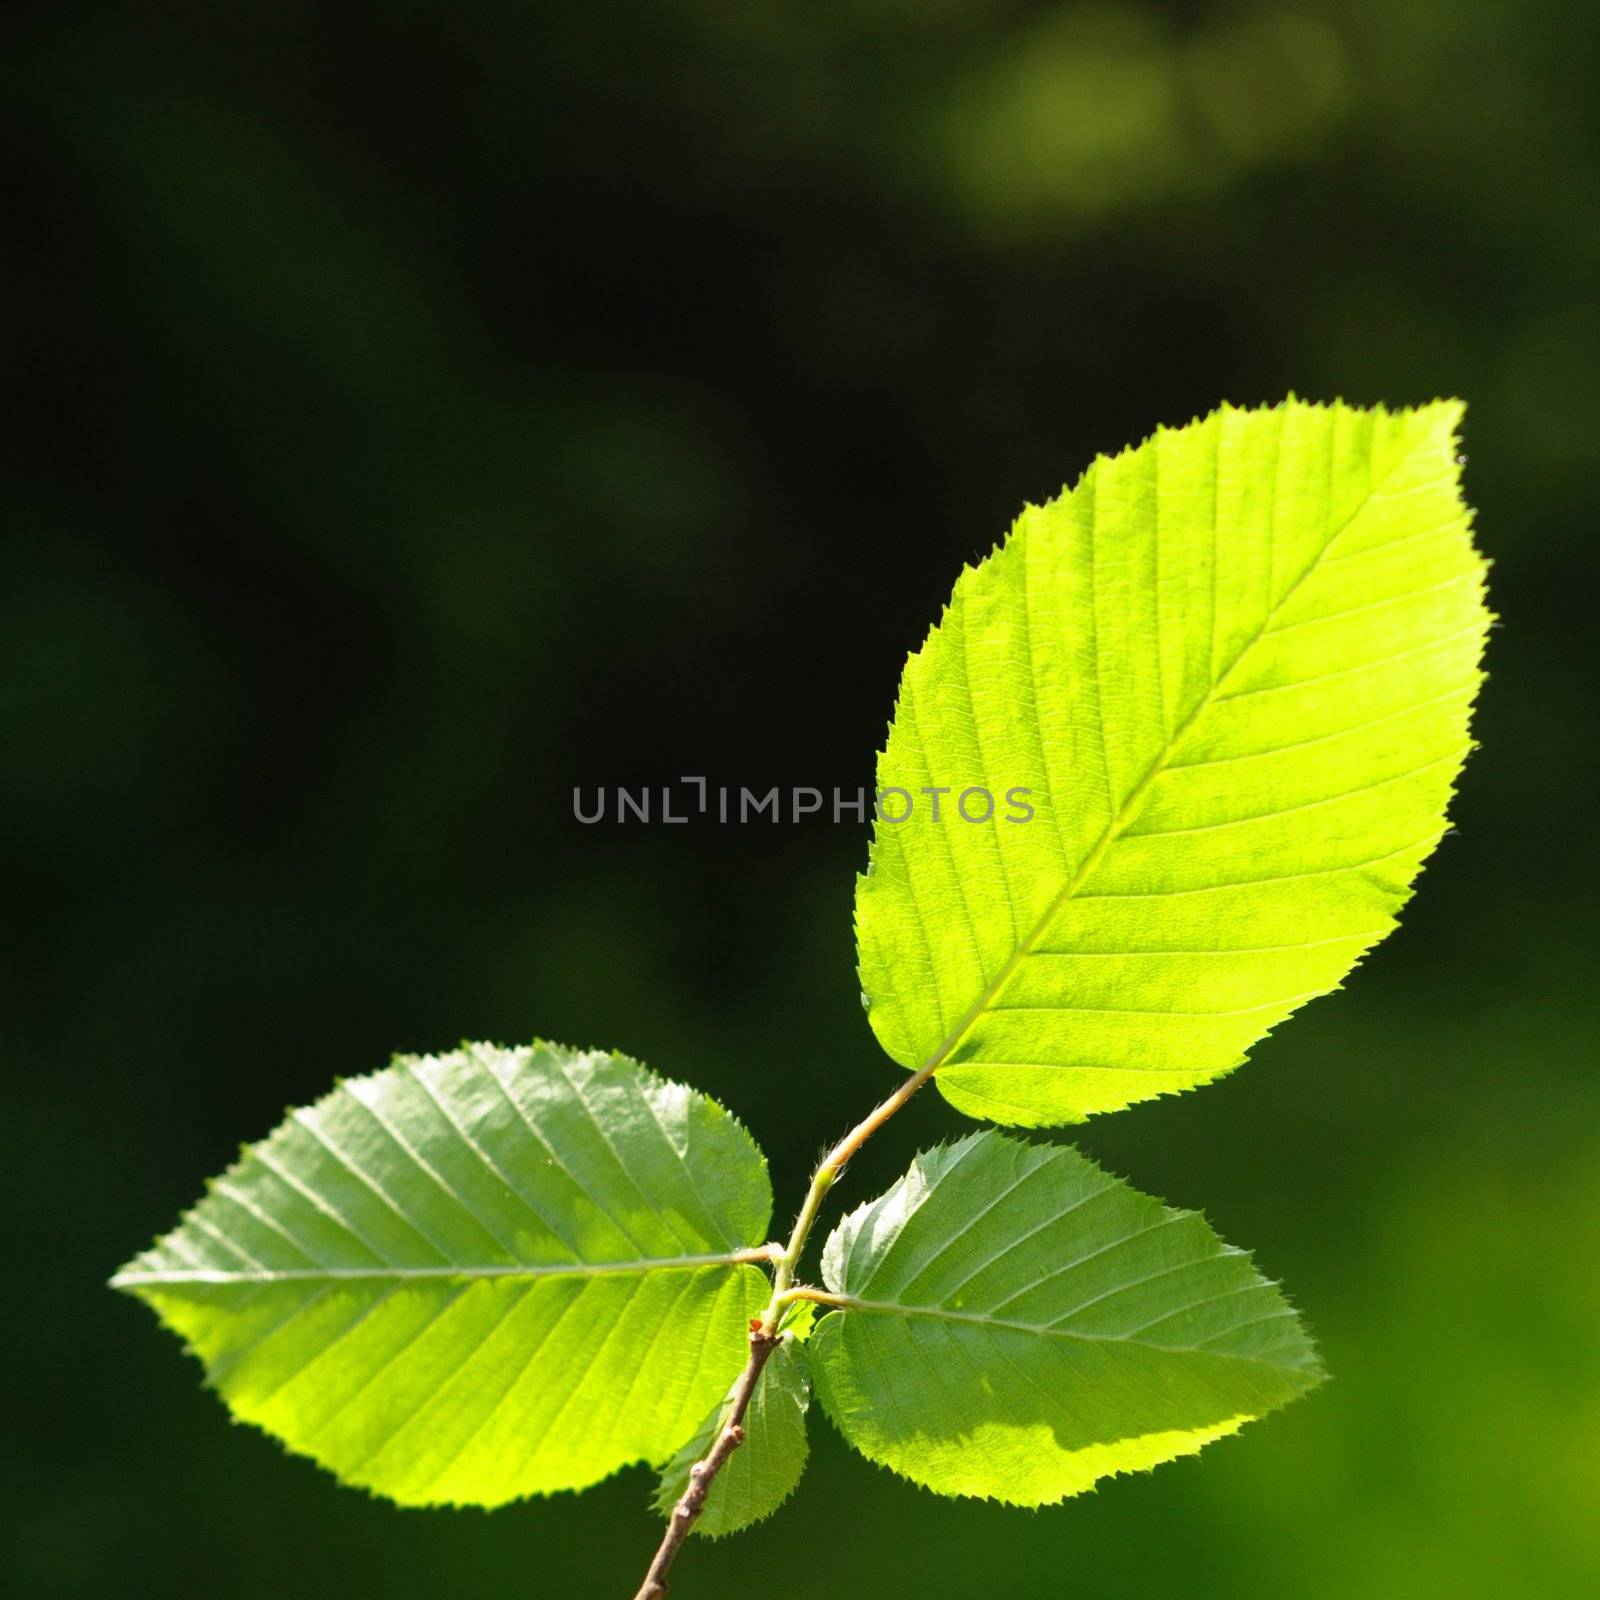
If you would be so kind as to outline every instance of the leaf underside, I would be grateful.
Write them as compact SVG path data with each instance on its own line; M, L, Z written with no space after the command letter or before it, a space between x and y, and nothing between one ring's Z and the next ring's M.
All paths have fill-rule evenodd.
M786 1335L768 1359L743 1419L744 1441L734 1451L712 1485L692 1532L718 1538L737 1531L770 1515L793 1492L803 1474L808 1452L806 1421L811 1385L805 1346L792 1334ZM710 1411L700 1429L662 1470L653 1503L660 1514L668 1516L688 1485L690 1468L707 1454L727 1418L727 1399Z
M250 1149L173 1231L112 1280L145 1301L194 1350L229 1409L351 1482L406 1504L497 1504L529 1494L584 1487L635 1461L663 1462L713 1407L740 1363L747 1320L766 1302L767 1276L741 1257L764 1238L772 1202L764 1160L744 1128L710 1098L661 1080L624 1057L542 1044L517 1050L472 1044L448 1055L397 1060L388 1070L347 1082Z
M866 1456L937 1492L1040 1506L1080 1492L1107 1474L1145 1469L1194 1450L1314 1387L1322 1375L1312 1342L1278 1289L1193 1213L1172 1210L1115 1179L1071 1148L1035 1146L990 1130L918 1156L905 1178L839 1223L824 1252L824 1281L848 1306L820 1318L808 1346L819 1400L847 1440Z
M855 904L860 975L873 1029L890 1056L909 1069L936 1063L940 1091L966 1114L1015 1125L1054 1125L1205 1083L1239 1064L1247 1048L1307 999L1332 989L1395 922L1421 864L1446 829L1446 806L1464 756L1485 631L1484 574L1458 487L1455 401L1395 413L1289 402L1268 410L1225 409L1093 466L1068 494L1022 514L1002 548L960 577L942 621L908 663L877 779L879 789L948 786L938 823L922 796L905 822L878 822ZM988 823L964 822L954 809L966 788L988 789L997 802ZM1011 823L1004 794L1031 788L1032 821Z

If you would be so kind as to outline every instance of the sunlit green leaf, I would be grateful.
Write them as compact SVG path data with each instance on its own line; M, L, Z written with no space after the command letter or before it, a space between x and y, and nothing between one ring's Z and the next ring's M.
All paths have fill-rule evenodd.
M819 1398L845 1438L865 1455L938 1492L1038 1506L1080 1492L1106 1474L1143 1469L1197 1449L1312 1388L1322 1376L1310 1340L1279 1291L1192 1212L1173 1211L1107 1174L1071 1148L1036 1146L990 1131L918 1156L905 1178L840 1223L826 1245L823 1277L842 1305L818 1321L809 1348Z
M750 1260L766 1229L772 1201L763 1158L746 1131L710 1098L660 1079L623 1057L543 1045L513 1050L475 1044L445 1056L405 1059L372 1076L348 1081L244 1153L181 1224L112 1280L142 1298L193 1348L228 1407L343 1478L404 1503L497 1504L522 1495L586 1486L631 1462L666 1460L715 1403L742 1362L747 1320L765 1303L767 1278Z
M1268 410L1224 410L1095 465L1069 494L1023 513L1003 547L959 579L944 619L907 665L877 785L909 792L910 818L876 823L869 871L857 884L860 976L878 1039L907 1068L939 1063L935 1082L960 1110L1021 1126L1061 1123L1209 1081L1238 1064L1248 1047L1309 997L1331 990L1392 926L1421 864L1446 829L1445 808L1464 755L1484 633L1483 572L1458 489L1456 402L1396 413L1291 403ZM989 820L965 821L960 809L967 790L993 797ZM984 817L984 797L967 795L966 814ZM884 811L902 817L907 801L891 795Z

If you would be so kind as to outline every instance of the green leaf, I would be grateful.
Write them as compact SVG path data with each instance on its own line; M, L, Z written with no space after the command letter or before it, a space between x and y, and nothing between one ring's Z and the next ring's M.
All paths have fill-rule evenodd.
M796 1300L788 1303L781 1314L780 1323L783 1331L789 1334L802 1343L809 1340L817 1313L816 1303L808 1300Z
M905 1178L840 1223L825 1247L823 1271L840 1307L818 1321L809 1348L819 1398L846 1439L866 1456L937 1492L1039 1506L1080 1492L1107 1474L1144 1469L1194 1450L1307 1391L1322 1378L1314 1348L1282 1294L1194 1213L1170 1210L1065 1147L1039 1147L990 1131L918 1156Z
M744 1417L745 1440L731 1455L711 1488L692 1531L714 1537L728 1535L770 1515L794 1490L803 1474L808 1452L805 1420L811 1391L808 1359L801 1341L786 1334L768 1359ZM690 1468L707 1454L726 1419L730 1395L713 1408L694 1437L683 1446L663 1470L653 1502L660 1514L668 1516L688 1485Z
M351 1482L406 1504L498 1504L523 1495L584 1487L635 1461L664 1461L714 1403L742 1362L747 1320L764 1305L769 1282L751 1261L767 1226L772 1201L763 1157L745 1130L712 1099L660 1079L623 1057L540 1044L516 1050L472 1044L446 1056L400 1059L386 1071L347 1082L246 1152L175 1230L112 1279L141 1298L195 1351L230 1409Z
M861 980L874 1030L893 1059L913 1069L937 1064L938 1087L964 1113L1017 1125L1059 1124L1207 1082L1239 1064L1249 1046L1306 1000L1333 988L1393 925L1421 864L1446 829L1445 808L1464 755L1485 630L1484 573L1458 489L1455 401L1397 413L1290 402L1269 410L1224 410L1093 466L1070 493L1022 514L1003 547L959 578L944 618L906 667L877 785L912 792L910 819L878 822L856 905ZM955 809L969 787L995 796L993 820L966 822ZM949 787L936 823L924 787ZM1031 822L1004 796L1028 788Z

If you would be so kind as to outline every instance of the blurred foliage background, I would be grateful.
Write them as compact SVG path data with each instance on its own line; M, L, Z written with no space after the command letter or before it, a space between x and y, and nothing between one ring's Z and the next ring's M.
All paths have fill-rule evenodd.
M1230 399L1468 397L1468 476L1503 618L1458 818L1398 936L1219 1086L1089 1124L1083 1146L1148 1190L1199 1207L1287 1284L1318 1330L1337 1380L1309 1401L1191 1460L1035 1515L931 1498L846 1453L821 1417L802 1497L752 1535L690 1550L678 1584L685 1597L823 1588L888 1596L1579 1597L1600 1593L1600 1108L1595 1038L1595 469L1600 459L1600 28L1592 8L1549 0L1042 5L1010 0L675 0L330 7L294 0L131 7L61 1L9 22L3 80L11 223L3 600L6 1153L0 1179L9 1260L0 1586L20 1597L628 1595L654 1541L645 1474L493 1515L401 1512L352 1492L228 1419L151 1316L102 1284L283 1109L404 1049L537 1035L624 1048L734 1104L769 1149L785 1213L817 1148L895 1082L858 1009L849 909L865 831L850 824L581 828L570 815L575 783L867 783L901 665L967 561L1101 451ZM849 1175L854 1204L960 1120L930 1096L885 1132Z

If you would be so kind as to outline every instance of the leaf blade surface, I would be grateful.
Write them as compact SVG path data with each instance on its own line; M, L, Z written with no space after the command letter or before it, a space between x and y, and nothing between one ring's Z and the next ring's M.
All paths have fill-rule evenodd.
M819 1399L848 1441L870 1458L937 1492L1039 1506L1081 1492L1107 1473L1141 1470L1193 1451L1313 1388L1322 1376L1313 1345L1280 1292L1192 1212L1173 1211L1105 1173L1071 1148L1034 1146L990 1130L919 1156L904 1179L842 1221L824 1249L824 1279L840 1305L818 1321L809 1347Z
M744 1417L745 1440L735 1449L713 1483L692 1531L714 1538L729 1535L771 1515L797 1487L808 1458L806 1418L811 1392L809 1364L802 1341L787 1333L766 1362ZM688 1485L690 1468L707 1454L726 1420L729 1396L712 1409L699 1429L662 1470L653 1503L657 1512L668 1516Z
M1388 930L1438 837L1462 759L1487 625L1482 570L1459 492L1454 401L1399 413L1289 403L1271 410L1219 412L1096 465L1060 500L1024 511L1003 547L960 577L942 621L908 663L878 775L879 790L948 787L939 822L924 798L904 822L878 820L856 900L859 970L872 1025L888 1054L910 1069L936 1065L935 1082L957 1109L998 1122L1032 1126L1068 1122L1215 1079L1302 1002L1333 988ZM988 821L962 821L960 797L972 789L995 797ZM1028 788L1033 819L1010 823L1004 793Z
M623 1056L538 1045L518 1051L471 1045L445 1056L401 1059L381 1073L347 1081L246 1152L175 1229L112 1280L147 1302L205 1364L209 1382L234 1412L353 1483L407 1504L497 1504L523 1495L583 1487L636 1460L662 1461L694 1427L738 1368L746 1321L764 1302L768 1280L753 1263L772 1205L764 1160L746 1131L713 1100L657 1078Z

